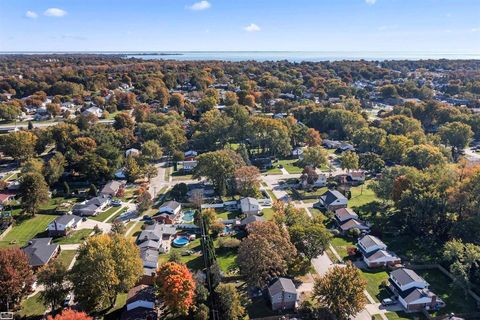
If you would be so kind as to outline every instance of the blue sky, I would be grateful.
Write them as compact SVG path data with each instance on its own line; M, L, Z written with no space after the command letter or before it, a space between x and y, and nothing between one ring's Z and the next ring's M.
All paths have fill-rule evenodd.
M400 51L450 53L480 53L480 0L238 0L0 0L0 51L125 51L240 50L353 51Z

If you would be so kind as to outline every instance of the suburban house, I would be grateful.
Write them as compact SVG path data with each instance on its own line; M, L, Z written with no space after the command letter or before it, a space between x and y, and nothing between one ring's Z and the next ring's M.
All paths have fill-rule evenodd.
M303 157L304 150L302 148L298 147L292 150L292 156L297 159L302 159Z
M251 159L251 164L257 167L261 171L265 171L272 168L273 167L272 160L269 158L253 158L255 159Z
M49 263L60 251L60 246L57 244L52 244L52 238L36 238L29 241L28 245L23 248L23 250L26 254L29 260L29 264L32 268L37 269Z
M156 224L150 225L146 225L145 229L141 231L141 232L137 238L137 243L140 248L152 248L162 253L168 252L170 248L170 244L173 237L176 233L176 229L174 226L165 224Z
M339 227L342 233L348 232L349 230L354 229L358 229L361 231L367 231L370 229L367 225L360 221L355 219L351 219L340 225Z
M349 208L342 208L335 210L334 216L336 221L336 222L339 226L352 219L358 220L358 218L359 218L357 214L353 209Z
M240 201L240 208L243 214L248 215L256 215L258 214L260 210L260 206L258 200L255 198L249 197L245 197L247 198L242 198Z
M348 199L342 194L339 191L335 190L327 190L323 195L319 197L319 201L313 205L316 208L325 208L325 209L333 211L342 208L346 208L348 204Z
M320 175L319 173L317 180L314 182L313 187L322 187L326 186L327 182L327 176L325 174L321 173Z
M155 306L156 301L155 290L153 286L140 284L142 285L136 286L129 290L127 295L126 308L121 317L122 320L130 320L143 319L156 320L158 317L158 313Z
M191 160L187 161L183 161L183 171L186 172L192 172L197 165L199 163L195 160Z
M107 206L110 204L110 198L106 196L98 196L88 200L74 205L72 209L73 214L80 216L96 216L100 212Z
M162 204L159 209L159 213L167 213L171 215L177 215L180 213L181 209L181 204L175 201L169 201Z
M341 142L340 141L324 139L322 140L322 144L325 148L330 149L336 149L340 147L341 146Z
M11 201L15 200L15 196L16 194L12 192L7 191L9 190L5 190L1 192L0 193L0 204L2 204L2 205Z
M347 180L350 184L357 185L361 184L365 182L365 172L361 171L355 171L347 174Z
M110 181L104 186L100 192L100 195L105 196L115 197L120 189L124 186L124 182L115 180L111 180L113 181Z
M257 215L250 215L245 218L241 220L238 226L241 228L247 228L248 226L249 225L254 222L262 222L266 220L262 217Z
M192 150L189 150L184 153L185 162L186 161L191 161L195 159L197 157L198 153L196 151Z
M49 224L47 229L49 236L53 237L64 236L68 235L70 231L76 229L82 222L82 218L76 215L68 215L66 214L58 217Z
M363 259L369 268L374 268L378 267L391 266L396 265L401 263L401 259L396 255L393 252L385 250L379 250L371 254L363 255Z
M405 268L401 268L393 271L390 274L389 280L390 284L389 288L394 294L398 296L398 300L403 307L408 312L416 312L424 310L435 310L446 305L444 302L428 289L429 284L413 270Z
M140 155L140 151L137 149L135 148L131 148L125 151L125 157L133 156L135 157Z
M297 291L295 285L291 279L283 278L277 278L268 288L268 294L272 307L272 311L281 310L295 309L296 305L297 297Z
M82 111L82 115L86 116L93 115L97 117L97 118L101 118L103 114L103 110L101 108L94 106L87 109L83 112Z

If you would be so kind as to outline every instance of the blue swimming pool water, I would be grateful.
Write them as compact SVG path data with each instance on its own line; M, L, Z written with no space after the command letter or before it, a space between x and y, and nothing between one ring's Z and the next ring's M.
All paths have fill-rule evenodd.
M194 221L194 213L196 213L192 210L188 210L183 213L183 217L182 218L183 222L190 223Z
M180 247L184 246L189 243L189 239L187 237L181 236L182 237L178 237L173 240L173 245L176 246Z

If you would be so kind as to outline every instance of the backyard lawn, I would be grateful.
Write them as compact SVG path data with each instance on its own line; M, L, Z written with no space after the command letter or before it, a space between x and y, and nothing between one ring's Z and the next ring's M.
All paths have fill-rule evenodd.
M79 230L76 230L72 232L67 236L58 238L54 240L55 243L60 244L76 244L83 243L93 231L93 229L83 229Z
M331 239L331 244L343 260L347 260L348 256L347 249L349 247L355 247L354 243L344 238L340 237L335 237Z
M362 275L365 280L367 280L367 286L366 290L372 297L375 301L379 302L383 299L391 296L391 293L386 288L382 287L382 283L387 280L389 276L387 272L383 270L373 271L369 271L361 270Z
M359 207L364 205L375 201L379 201L378 197L375 194L372 190L368 188L369 182L366 182L366 183L360 186L352 187L351 190L351 198L349 199L348 206L352 208Z
M233 212L222 209L216 209L217 217L218 218L224 220L228 220L237 218L238 214L238 212Z
M68 268L70 265L77 252L75 251L77 250L62 250L57 258L59 262L61 262L64 266Z
M424 270L414 270L430 284L430 290L436 294L446 303L446 307L441 309L437 313L437 315L445 315L453 312L457 314L474 312L476 311L475 302L471 296L465 296L463 290L457 287L452 286L452 281L438 269L428 269Z
M272 220L273 218L274 210L271 208L265 208L262 210L263 216L263 218L266 220Z
M20 222L16 225L8 232L0 243L0 247L5 247L11 245L24 246L26 243L37 235L42 233L46 230L49 223L55 219L57 215L38 214L31 218L27 218Z
M20 317L37 317L42 316L45 312L47 308L43 303L42 299L41 298L40 293L38 293L33 296L25 300L21 303L21 309L17 315Z
M203 261L201 253L201 248L200 239L196 239L185 246L180 248L177 248L172 246L170 252L166 254L160 254L158 262L160 265L168 261L171 252L176 252L180 254L187 250L191 250L195 252L194 254L187 256L181 256L180 259L181 262L187 265L188 268L194 270L199 270L203 269Z

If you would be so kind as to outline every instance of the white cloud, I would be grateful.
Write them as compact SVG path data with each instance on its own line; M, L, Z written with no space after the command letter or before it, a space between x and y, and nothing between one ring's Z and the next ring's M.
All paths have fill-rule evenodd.
M211 7L211 5L208 1L204 0L197 2L193 4L192 5L187 7L188 9L198 11L207 9Z
M36 12L32 11L28 10L30 11L28 11L25 13L25 17L32 19L34 19L38 17L38 14Z
M245 27L244 28L245 31L250 32L257 32L261 30L261 28L257 25L253 23L251 23L251 24Z
M473 28L469 31L474 32L480 32L480 28Z
M56 17L62 17L68 14L67 13L65 10L64 10L57 8L48 8L44 13L45 16Z
M374 5L375 4L377 0L365 0L365 2L369 5Z

